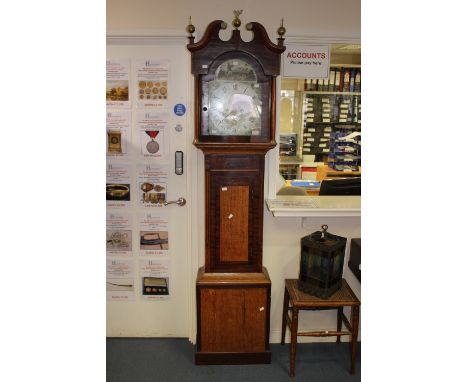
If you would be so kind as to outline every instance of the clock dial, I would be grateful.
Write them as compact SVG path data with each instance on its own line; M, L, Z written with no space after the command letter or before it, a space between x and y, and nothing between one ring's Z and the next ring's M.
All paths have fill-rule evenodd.
M208 124L206 134L211 135L239 135L243 136L260 135L261 129L261 115L262 111L261 94L261 89L254 70L249 64L244 61L236 59L230 59L221 64L216 71L214 79L208 83L208 93L204 98L204 104L208 113Z

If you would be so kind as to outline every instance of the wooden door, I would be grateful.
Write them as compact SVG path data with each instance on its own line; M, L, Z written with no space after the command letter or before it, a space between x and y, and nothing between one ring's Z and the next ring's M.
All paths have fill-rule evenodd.
M261 352L266 350L266 331L268 308L268 293L266 287L214 288L201 287L199 305L200 313L200 352Z
M249 262L249 239L248 235L249 225L249 209L251 189L248 185L238 185L236 186L226 185L221 187L219 194L220 201L219 202L220 207L219 218L219 259L221 263L232 262Z

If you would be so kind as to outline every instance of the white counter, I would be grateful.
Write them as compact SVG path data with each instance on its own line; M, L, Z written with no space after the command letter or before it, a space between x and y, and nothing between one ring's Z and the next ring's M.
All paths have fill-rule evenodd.
M335 216L339 217L352 216L361 216L361 196L287 196L279 196L275 199L267 199L266 204L269 211L276 217L328 217Z

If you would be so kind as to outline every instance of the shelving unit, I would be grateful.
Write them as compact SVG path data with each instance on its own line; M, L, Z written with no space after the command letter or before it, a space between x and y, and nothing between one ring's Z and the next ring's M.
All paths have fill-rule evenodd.
M338 169L342 168L351 169L350 158L355 169L360 165L360 145L356 144L357 149L352 152L343 152L343 141L337 140L344 136L343 132L350 133L361 131L361 102L360 81L360 65L339 65L331 68L331 74L329 80L306 80L288 83L288 96L291 100L291 90L294 86L294 120L299 122L299 126L293 125L297 133L296 156L280 156L280 171L285 179L303 178L301 172L302 167L314 168L320 165L334 166ZM342 151L337 151L338 155L333 155L338 142ZM330 90L317 90L319 86L328 88ZM358 86L356 82L356 74L359 76ZM336 89L347 89L348 91L336 91ZM350 91L348 89L358 90L360 91ZM306 90L314 87L315 90ZM339 72L339 79L336 78Z

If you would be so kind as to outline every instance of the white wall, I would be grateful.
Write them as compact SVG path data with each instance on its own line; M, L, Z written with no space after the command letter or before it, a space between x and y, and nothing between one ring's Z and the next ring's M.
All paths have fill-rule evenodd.
M313 36L360 38L360 0L259 0L255 1L247 0L172 0L168 1L146 0L107 0L107 30L179 29L184 30L188 22L188 16L192 16L192 21L198 33L203 33L209 22L216 19L222 19L230 24L233 18L232 9L242 9L243 13L240 17L244 24L249 21L257 21L262 23L271 36L276 31L283 17L288 34L295 35L304 31Z
M215 19L221 19L231 23L233 9L244 9L241 18L244 24L249 21L260 21L266 28L272 40L276 39L276 31L282 17L287 28L286 43L288 35L319 37L335 42L360 38L360 0L309 0L233 1L209 0L190 1L186 0L173 0L165 2L150 0L107 0L107 31L120 31L124 33L134 34L157 29L184 30L188 22L188 16L191 15L198 34L202 34L207 24ZM281 330L281 311L285 278L296 278L299 272L300 238L320 228L321 224L327 224L331 233L351 238L360 236L360 219L351 217L343 218L309 218L303 222L301 218L275 218L266 210L264 216L264 264L269 271L272 283L271 326L271 342L279 342ZM336 322L336 311L324 312L301 312L299 327L305 329L335 328ZM360 285L345 265L344 275L355 292L360 298ZM200 241L194 252L200 252L199 263L203 263L203 246ZM198 195L200 210L203 205L202 185L199 185ZM203 161L199 159L199 167L203 165ZM203 173L200 167L197 174ZM198 236L203 239L202 233Z

